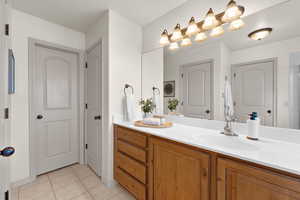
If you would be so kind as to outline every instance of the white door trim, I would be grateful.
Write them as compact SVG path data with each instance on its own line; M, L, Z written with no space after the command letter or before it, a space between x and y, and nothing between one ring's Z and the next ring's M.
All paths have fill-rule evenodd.
M210 100L211 98L210 111L210 119L214 119L215 118L214 113L214 90L215 92L214 85L214 60L212 59L205 59L207 60L197 61L199 62L194 62L186 64L180 66L179 71L179 98L180 104L179 109L180 107L180 112L182 112L182 106L181 104L183 96L183 82L182 78L183 68L185 67L189 67L191 66L203 64L210 63L211 69L210 67L211 73L210 72L211 78L211 95Z
M73 53L77 54L78 60L78 85L78 116L79 142L79 159L80 163L84 163L84 66L84 51L48 42L39 40L37 39L29 38L28 42L29 44L29 70L28 74L29 88L29 144L29 159L30 177L32 180L36 178L37 174L37 143L35 135L33 128L35 123L34 108L32 105L33 101L33 91L34 87L33 82L33 71L35 63L35 54L34 50L36 45L44 46Z
M272 62L273 64L273 87L274 85L273 94L273 103L274 101L273 108L274 112L273 113L273 126L276 127L277 127L278 123L277 120L277 67L278 59L276 58L267 58L269 59L264 59L247 62L235 64L231 65L231 71L230 73L232 77L233 68L241 67L249 65L263 63L268 62ZM231 84L233 79L231 76Z
M103 69L103 56L102 49L103 42L102 44L102 39L100 39L94 44L85 51L85 65L87 62L87 58L88 52L89 52L94 49L97 45L100 45L101 51L101 56L100 54L101 60L101 85L98 87L101 88L101 96L102 98L100 106L102 107L101 110L102 112L103 104L103 90L102 83L103 77L102 79L103 74L102 71L103 73L102 67ZM84 160L84 164L87 164L87 150L85 147L87 139L87 111L88 110L84 109L84 155L85 159ZM87 72L85 69L84 74L84 106L87 102ZM100 135L98 139L98 145L100 145L99 150L101 147L101 152L104 152L103 151L102 139L103 127L103 120L101 120L101 130ZM103 175L99 172L102 172L102 165L104 165L100 162L97 167L97 174L98 176L102 176ZM102 158L102 153L99 155L98 161L104 160ZM103 118L103 114L101 113L102 118Z

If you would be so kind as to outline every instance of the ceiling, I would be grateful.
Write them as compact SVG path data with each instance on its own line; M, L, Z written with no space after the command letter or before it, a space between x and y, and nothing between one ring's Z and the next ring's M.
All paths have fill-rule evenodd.
M13 0L13 6L14 8L49 21L80 31L85 32L92 23L93 25L106 9L111 9L133 21L141 25L145 25L185 2L187 0Z
M144 26L173 10L186 2L186 5L190 4L196 5L199 14L204 15L209 7L212 7L218 10L218 7L224 9L224 7L229 0L13 0L13 6L14 8L49 21L83 32L86 32L89 27L108 9L112 9L127 18L143 26ZM286 0L237 0L238 4L246 6L246 15L254 13L262 9L272 6ZM178 17L180 17L181 13L178 13Z

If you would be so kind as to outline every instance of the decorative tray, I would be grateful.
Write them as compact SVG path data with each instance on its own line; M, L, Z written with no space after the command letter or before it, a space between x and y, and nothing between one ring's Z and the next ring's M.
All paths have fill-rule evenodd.
M140 120L141 121L136 121L135 120L134 125L140 127L156 128L168 128L173 126L173 123L171 122L166 122L162 125L152 125L144 124L144 122Z

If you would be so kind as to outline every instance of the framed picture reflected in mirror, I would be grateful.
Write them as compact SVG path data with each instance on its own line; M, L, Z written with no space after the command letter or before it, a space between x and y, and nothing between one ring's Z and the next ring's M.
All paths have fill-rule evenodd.
M164 97L175 97L175 81L164 81Z

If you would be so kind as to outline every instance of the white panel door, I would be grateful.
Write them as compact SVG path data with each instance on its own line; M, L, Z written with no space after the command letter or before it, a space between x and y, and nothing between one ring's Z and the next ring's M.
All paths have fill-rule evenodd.
M212 88L211 82L212 68L212 62L207 62L209 63L204 63L186 66L182 67L182 71L181 75L182 81L181 80L182 108L183 114L187 117L192 117L204 119L212 119L212 106L213 102L211 102Z
M40 174L66 166L75 163L79 161L79 147L78 114L78 76L77 72L78 68L78 58L77 54L72 53L44 46L37 45L35 48L36 56L36 63L33 70L34 83L34 103L36 120L35 123L35 133L37 144L38 153L37 164L37 173Z
M7 11L7 7L4 0L0 0L0 151L9 146L10 144L10 111L7 119L5 113L5 108L10 108L10 99L8 95L8 56L9 38L5 36L5 32L4 29L7 18L8 17L6 11ZM9 163L10 158L0 155L0 200L4 200L6 195L4 194L9 190L10 180L10 161Z
M88 66L87 71L87 85L86 89L87 93L87 103L86 122L87 126L86 131L87 129L86 140L87 148L86 152L87 158L87 163L100 177L101 173L101 137L102 123L101 116L102 112L101 108L102 102L102 92L101 88L102 83L101 74L101 65L102 67L101 58L101 43L100 43L88 52L87 57Z
M262 61L264 62L234 66L232 69L232 76L233 98L235 107L235 114L239 122L245 122L248 118L248 114L254 112L258 112L260 118L263 125L274 126L273 117L275 113L274 106L274 65L273 61Z

